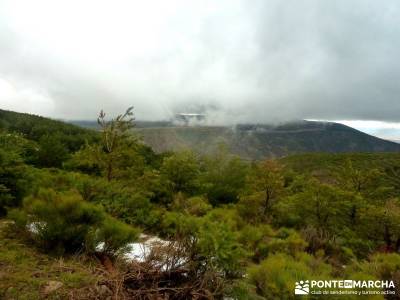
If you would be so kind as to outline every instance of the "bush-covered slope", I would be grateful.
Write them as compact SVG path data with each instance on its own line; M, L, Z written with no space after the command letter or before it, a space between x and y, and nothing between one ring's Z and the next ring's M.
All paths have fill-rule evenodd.
M97 133L94 131L60 121L30 114L13 112L0 109L0 129L23 134L27 139L39 142L46 137L53 137L56 142L60 142L67 147L69 151L76 151L84 144L86 140L93 141L97 138Z
M83 292L101 288L116 299L223 299L227 297L240 300L257 299L292 299L296 281L317 278L321 280L336 279L394 280L396 288L400 286L400 153L310 153L250 163L230 154L221 146L214 155L200 155L187 151L156 155L132 137L132 108L109 121L102 112L99 117L101 132L97 141L86 143L77 151L68 151L61 165L58 159L50 161L44 159L59 153L63 148L52 140L28 139L17 131L0 130L0 216L12 231L2 236L0 219L0 297L7 299L28 299L42 298L48 285L59 286L49 298L91 299ZM244 125L235 128L235 135L250 132L269 134L317 133L322 130L319 123L286 124L279 127ZM176 138L184 137L194 143L205 143L212 132L214 140L223 136L219 129L202 127L193 129L179 128L183 131ZM138 241L138 232L159 237L160 242L140 258L133 255L128 246ZM76 267L74 257L89 258L106 280L96 284L99 278L90 266ZM386 299L397 299L400 291L393 288L383 289ZM54 254L63 258L58 263L63 267L68 260L68 269L56 267ZM51 138L57 137L58 131L47 128ZM346 127L328 129L342 134ZM384 295L374 295L366 299L384 299ZM190 130L197 130L197 135L190 134Z
M98 283L102 278L104 273L94 261L81 257L58 258L47 255L39 251L31 245L27 246L21 239L17 238L16 234L7 229L10 223L4 220L0 220L0 298L3 299L75 299L95 299L96 296L103 297L112 296L111 292L106 296L106 288Z

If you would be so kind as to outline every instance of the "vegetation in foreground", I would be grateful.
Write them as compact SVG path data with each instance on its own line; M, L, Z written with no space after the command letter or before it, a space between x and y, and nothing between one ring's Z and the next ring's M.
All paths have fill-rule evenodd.
M71 256L67 258L50 256L39 251L35 247L19 237L9 229L9 221L2 220L0 223L0 297L3 299L39 299L43 298L54 299L80 299L106 291L106 287L100 284L107 277L103 276L106 273L100 269L95 261L81 255Z
M210 156L199 156L189 151L156 154L134 135L132 109L108 122L104 113L99 116L100 132L79 129L59 122L19 114L13 119L8 115L0 120L0 213L4 219L1 223L0 278L0 297L33 299L42 297L86 299L104 297L92 292L99 288L115 298L152 299L222 299L225 295L237 299L292 299L295 281L307 279L391 279L400 287L400 173L400 154L305 154L277 160L246 162L231 155L222 144L217 154ZM144 261L127 261L124 257L130 243L138 240L140 232L161 237L170 242L155 246ZM382 299L380 295L369 299Z

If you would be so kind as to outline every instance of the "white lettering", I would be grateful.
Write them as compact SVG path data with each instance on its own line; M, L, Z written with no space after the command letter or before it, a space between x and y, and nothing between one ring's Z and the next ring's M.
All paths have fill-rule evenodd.
M376 280L378 281L370 280L366 281L354 280L311 280L311 288L338 288L343 289L343 288L347 289L356 288L361 289L359 288L366 289L385 289L389 288L392 289L396 287L393 281L382 281Z

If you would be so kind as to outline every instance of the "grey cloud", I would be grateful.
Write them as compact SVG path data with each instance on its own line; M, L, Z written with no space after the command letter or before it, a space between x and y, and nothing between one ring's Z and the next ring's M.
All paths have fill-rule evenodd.
M59 24L62 31L54 42L45 36L38 35L39 43L27 35L30 29L14 25L19 12L11 14L8 6L0 4L0 79L10 82L18 89L29 89L47 97L53 105L40 113L71 119L93 118L101 107L114 115L130 105L135 105L137 119L164 119L181 110L206 110L216 122L265 122L304 118L400 121L400 62L397 57L400 52L400 4L395 0L379 1L343 0L239 1L173 1L167 15L159 23L156 32L147 32L146 26L153 26L151 22L144 20L143 28L132 27L132 36L127 26L133 26L128 18L104 35L104 41L98 42L100 46L115 42L115 46L97 56L85 50L91 43L90 29L86 40L65 36L72 44L70 53L57 44L69 30ZM18 98L13 106L18 110L24 110L24 99ZM39 0L37 10L46 8L45 4L41 5ZM122 35L121 39L113 39L113 35ZM158 1L153 1L156 11ZM111 17L103 22L116 20ZM70 34L80 34L76 30ZM203 4L210 8L203 9Z

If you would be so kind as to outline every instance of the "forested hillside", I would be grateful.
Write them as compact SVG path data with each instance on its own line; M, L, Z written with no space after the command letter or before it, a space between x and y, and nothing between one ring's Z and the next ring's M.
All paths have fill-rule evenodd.
M317 152L339 153L348 152L400 152L400 144L380 139L366 134L344 125L335 123L325 122L302 121L302 122L289 123L277 126L267 125L239 125L232 127L210 127L206 126L190 127L171 127L141 128L137 131L143 136L143 141L158 152L171 151L176 151L187 149L203 154L215 154L220 143L226 144L230 152L243 158L252 160L256 159L273 158L302 153Z
M3 242L0 246L0 299L38 299L46 297L52 299L95 299L111 297L115 299L242 299L294 299L295 281L311 279L344 279L393 280L400 288L400 153L303 154L277 159L254 161L243 160L221 145L211 154L200 154L188 150L175 152L157 153L141 143L135 130L131 108L125 114L110 119L102 111L97 119L102 131L96 132L35 116L0 111L0 235ZM143 238L143 234L163 239L140 259L128 259L129 246ZM397 299L398 290L392 289L385 299ZM384 299L384 295L370 295L366 299ZM345 299L359 299L358 295L347 295ZM338 299L328 295L326 299Z
M28 153L28 161L34 164L48 167L55 166L60 167L63 162L67 160L70 154L80 149L86 141L91 142L95 141L99 136L96 132L58 121L34 115L2 110L0 108L0 129L19 135L30 143L24 148Z
M151 147L158 153L169 151L175 151L190 150L202 155L216 154L220 144L224 144L230 153L237 155L244 159L257 160L268 158L277 158L289 155L314 152L342 153L351 152L400 152L400 144L375 137L339 123L328 122L306 121L290 122L277 125L253 124L240 124L233 126L177 126L170 122L148 122L142 121L137 124L136 134L142 136L144 143ZM98 129L96 122L82 121L72 122L85 128Z

